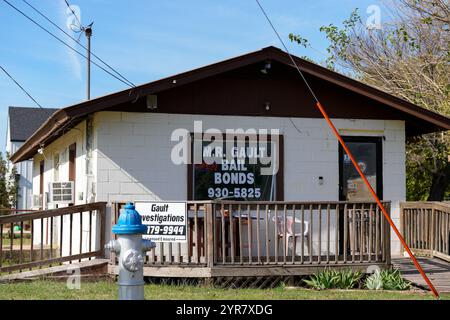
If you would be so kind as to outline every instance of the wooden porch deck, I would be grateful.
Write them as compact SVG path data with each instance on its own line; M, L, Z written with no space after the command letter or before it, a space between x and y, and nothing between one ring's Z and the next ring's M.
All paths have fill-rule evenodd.
M407 243L416 256L422 256L418 259L429 278L439 292L450 292L450 204L437 202L409 202L401 204L401 231L404 236ZM420 286L427 287L421 276L412 263L409 258L397 258L392 260L394 266L400 269L404 277Z
M427 258L418 258L418 260L427 275L439 293L450 293L450 263L446 261L436 258ZM408 280L421 287L428 288L422 277L415 267L411 260L407 257L396 257L391 259L394 267L399 269L404 277Z
M9 215L0 217L0 276L7 274L34 270L38 268L54 267L69 262L80 262L85 259L104 258L104 249L106 229L106 202L100 202L82 205L56 209ZM20 227L19 232L8 232L16 226ZM29 226L30 230L25 230L25 226Z
M249 202L227 201L188 201L188 226L186 243L157 243L157 247L146 255L144 273L147 277L179 278L261 277L292 277L312 274L323 269L351 269L366 272L371 265L386 268L391 267L390 254L390 236L389 227L376 204L360 202ZM112 254L111 258L110 273L117 274L118 270L116 257ZM114 204L112 224L117 221L121 204ZM385 201L384 206L389 210L391 204Z
M393 265L401 270L406 278L419 285L425 285L409 258L397 257L391 260L389 226L374 203L324 202L251 202L247 203L228 201L224 202L188 202L188 241L184 243L158 243L157 248L146 255L144 274L149 277L188 278L260 278L263 287L266 283L265 278L286 278L310 274L325 268L352 269L365 272L369 266L389 267ZM65 262L104 257L104 247L106 232L110 232L106 226L106 203L91 203L93 204L0 217L0 274L41 268L50 265L56 266ZM404 203L401 212L401 228L408 244L417 256L426 255L430 258L419 258L426 272L440 292L450 292L450 205L441 203ZM110 258L109 272L117 274L117 260L113 254ZM116 203L113 207L111 226L116 223L120 206ZM15 225L21 226L17 239L5 230L12 230ZM27 224L31 226L31 237L26 241L23 227ZM83 236L83 226L88 227L87 239ZM18 257L14 256L17 243L19 243ZM47 220L48 233L43 232ZM50 245L49 256L45 252ZM94 236L94 229L99 232Z

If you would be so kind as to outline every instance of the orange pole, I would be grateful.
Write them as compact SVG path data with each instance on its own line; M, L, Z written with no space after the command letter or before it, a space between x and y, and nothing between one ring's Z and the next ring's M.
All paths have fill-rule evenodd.
M439 294L432 284L409 248L399 231L394 224L386 210L382 204L376 193L371 186L364 174L359 167L355 159L337 130L329 118L326 112L306 79L290 53L283 40L260 3L259 0L256 0L259 7L289 56L293 64L296 68L316 102L316 105L322 114L342 146L356 169L371 193L383 213L383 214L397 235L405 249L408 253L414 264L437 299L439 298Z
M316 105L320 111L348 156L375 200L380 208L383 214L396 234L400 240L403 246L409 255L417 269L420 273L431 290L436 298L439 298L439 294L427 276L412 252L411 251L403 237L395 225L384 207L381 202L379 198L367 179L365 175L361 170L357 162L347 146L343 139L334 125L331 121L328 115L323 107L319 101Z

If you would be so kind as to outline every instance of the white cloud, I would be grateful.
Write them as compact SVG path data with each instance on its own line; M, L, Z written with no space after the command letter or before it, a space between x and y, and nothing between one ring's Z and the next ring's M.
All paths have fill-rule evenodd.
M70 68L74 77L78 80L82 82L82 63L81 59L85 59L79 55L70 48L66 47L67 55L67 64ZM79 35L68 28L68 21L73 21L73 15L71 18L68 13L68 9L64 1L62 0L60 2L60 15L63 22L61 25L67 30L65 30L75 38L77 38ZM84 49L78 46L76 42L71 39L64 37L64 41L74 48L78 51L84 53Z

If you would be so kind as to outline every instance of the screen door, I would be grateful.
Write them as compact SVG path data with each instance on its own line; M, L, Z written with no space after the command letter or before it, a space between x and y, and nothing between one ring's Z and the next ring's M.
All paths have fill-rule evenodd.
M381 200L383 198L382 181L382 138L374 137L344 137L345 142L358 163L360 168ZM350 159L341 146L339 148L339 160L340 176L339 193L341 201L350 201L354 202L369 201L374 201L369 190L365 185L364 182L350 160Z
M343 137L348 147L355 158L360 168L381 200L383 199L382 158L382 138L374 137ZM360 176L350 159L341 146L339 146L339 195L340 201L359 202L375 202L369 190ZM341 255L343 253L344 243L344 211L342 207L339 216L339 249Z

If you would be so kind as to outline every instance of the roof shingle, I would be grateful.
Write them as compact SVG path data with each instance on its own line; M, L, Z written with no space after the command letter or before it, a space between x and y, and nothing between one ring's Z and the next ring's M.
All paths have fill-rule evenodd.
M26 141L47 119L55 112L60 109L46 108L40 108L18 107L9 107L9 123L10 137L11 141Z

